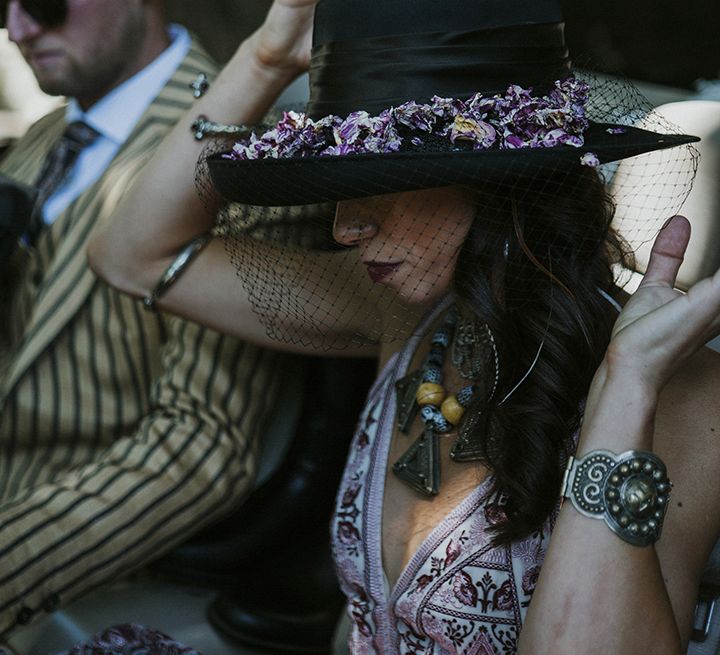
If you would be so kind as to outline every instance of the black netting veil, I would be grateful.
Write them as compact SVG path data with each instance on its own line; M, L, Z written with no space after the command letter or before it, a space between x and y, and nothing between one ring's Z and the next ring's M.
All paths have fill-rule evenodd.
M580 294L612 292L613 279L599 272L618 262L631 263L632 253L652 240L665 221L680 209L692 186L698 154L691 144L679 144L678 133L628 82L581 75L590 87L586 113L597 138L584 146L497 151L490 158L464 144L406 138L400 153L298 158L277 163L271 160L227 163L249 203L223 200L217 224L242 285L269 334L280 341L310 345L322 350L402 338L413 332L420 314L449 294L455 294L491 322L502 312L539 321L538 334L549 328L547 312L534 307L551 296L571 307ZM207 166L233 147L232 143L218 141L209 145L197 165L197 188L209 204L218 202L217 180ZM637 146L645 154L634 154L633 139L653 139L653 148ZM299 199L304 204L268 205L262 199ZM529 345L526 359L531 359L536 346ZM252 185L242 172L253 170ZM591 161L596 149L600 163Z

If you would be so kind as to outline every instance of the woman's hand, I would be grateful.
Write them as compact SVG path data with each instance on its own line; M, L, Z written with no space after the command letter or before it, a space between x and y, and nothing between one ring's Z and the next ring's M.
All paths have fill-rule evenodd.
M624 543L601 521L593 521L577 512L571 503L563 504L521 635L519 653L608 653L629 654L643 651L677 655L686 652L700 572L718 532L718 521L709 517L707 508L720 496L716 464L720 454L713 432L716 420L711 390L702 384L711 379L712 367L704 357L685 368L697 369L679 384L689 387L679 393L674 379L668 386L669 397L658 392L701 346L720 331L720 273L693 286L686 295L672 288L690 237L690 225L684 217L673 217L656 238L644 280L619 315L605 357L594 378L587 399L577 453L578 458L598 449L620 453L630 450L651 450L663 459L674 482L673 505L666 518L662 539L655 547L641 548Z
M256 63L262 68L270 71L296 75L307 69L310 56L314 10L318 0L276 0L271 7L264 23L253 36Z
M146 297L178 253L191 239L210 230L216 222L216 212L212 203L205 203L198 195L195 184L195 165L208 143L192 139L194 121L202 114L219 123L255 125L259 123L287 85L308 65L315 0L276 0L262 26L239 46L237 51L201 98L197 99L155 151L139 176L120 185L125 191L110 222L93 239L88 252L93 270L120 290L138 297ZM214 294L223 275L237 288L235 276L222 249L213 246L201 253L200 262L208 260L205 280L195 272L203 267L195 261L183 281L195 279L197 286L184 297L180 294L177 307L172 304L172 294L165 298L163 308L180 312L198 297L207 299L206 289ZM219 305L215 308L220 319L229 312Z
M683 216L675 216L667 223L655 240L646 273L638 289L628 301L617 319L605 359L605 365L609 376L630 374L652 393L657 393L686 360L708 341L720 332L720 272L697 283L685 294L673 288L690 236L690 225Z

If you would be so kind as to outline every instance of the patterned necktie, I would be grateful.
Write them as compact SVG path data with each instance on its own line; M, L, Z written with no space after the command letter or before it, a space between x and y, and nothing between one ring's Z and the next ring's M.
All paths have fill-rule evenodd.
M61 185L76 162L79 155L83 149L90 145L99 137L99 133L84 122L77 121L69 124L60 138L48 153L40 174L35 184L38 193L34 210L28 229L28 237L31 243L35 243L45 224L42 214L42 209L45 203Z

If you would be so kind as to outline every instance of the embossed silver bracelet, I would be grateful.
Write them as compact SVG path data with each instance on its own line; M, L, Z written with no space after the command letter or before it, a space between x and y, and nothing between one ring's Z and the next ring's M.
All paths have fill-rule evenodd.
M575 508L585 516L604 520L607 526L624 541L637 546L649 546L660 538L672 484L668 478L665 465L659 457L651 452L631 450L618 454L605 450L594 450L579 458L571 457L565 473L561 495L570 499Z

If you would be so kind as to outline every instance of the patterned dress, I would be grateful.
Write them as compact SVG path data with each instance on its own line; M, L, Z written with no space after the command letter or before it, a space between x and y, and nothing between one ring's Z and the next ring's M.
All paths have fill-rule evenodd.
M174 640L160 631L134 624L123 624L114 626L94 636L91 640L78 644L67 651L54 655L201 655L199 652Z
M536 533L510 546L491 547L487 529L504 516L502 506L484 499L492 479L487 478L466 497L427 537L401 574L394 588L389 590L382 563L381 524L387 461L396 413L395 383L404 376L420 338L415 337L389 361L370 392L353 441L338 496L332 526L333 553L342 588L348 599L347 611L351 621L349 648L352 655L492 655L516 652L519 631L532 596L548 543L553 517ZM444 307L440 307L424 321L428 326Z

